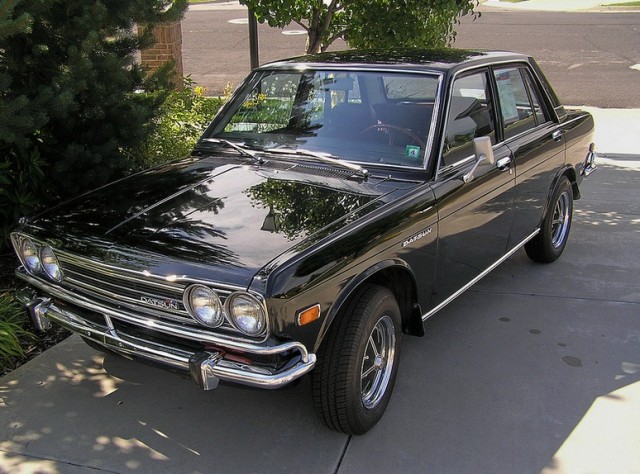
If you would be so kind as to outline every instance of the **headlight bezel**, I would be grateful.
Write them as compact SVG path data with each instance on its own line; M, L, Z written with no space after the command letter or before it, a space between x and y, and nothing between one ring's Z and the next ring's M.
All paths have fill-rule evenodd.
M269 331L269 319L264 299L261 295L244 290L229 288L223 288L199 280L186 287L183 294L183 304L190 317L199 325L212 329L218 328L232 330L252 339L264 339ZM222 322L214 324L207 324L194 310L192 302L194 292L200 290L216 295L221 303L222 313ZM254 313L248 318L253 320L253 324L244 320L245 314L239 314L239 308L236 303L245 304L249 303ZM237 298L245 298L240 300Z
M42 263L40 257L39 247L31 238L24 236L20 236L18 242L18 255L25 269L32 275L38 275L42 274ZM29 245L32 248L31 255L27 255L26 249Z
M229 295L225 302L225 312L231 325L240 332L250 337L257 338L266 334L268 326L268 314L263 300L259 299L256 295L245 291L236 291ZM244 298L250 302L259 315L257 329L253 331L249 331L240 321L241 315L236 314L234 302L240 298Z
M43 245L40 249L39 253L40 259L40 263L42 271L49 279L57 283L61 282L63 278L63 273L58 259L52 247L48 245ZM46 264L45 259L53 260L53 262ZM45 252L51 252L46 257L44 256Z
M15 251L25 271L30 275L46 279L57 284L62 283L64 276L64 272L59 260L57 254L52 245L45 241L41 241L21 233L11 233L11 240ZM53 270L50 265L45 265L43 254L46 254L47 260L55 265ZM27 247L30 247L30 252L25 251ZM37 264L32 263L37 260Z
M194 284L187 287L184 292L183 299L183 303L189 315L198 323L206 327L213 328L221 327L225 320L224 307L218 293L212 288L206 285L200 284ZM211 306L214 310L215 316L209 321L199 313L194 300L197 291L209 292L209 297L214 304Z

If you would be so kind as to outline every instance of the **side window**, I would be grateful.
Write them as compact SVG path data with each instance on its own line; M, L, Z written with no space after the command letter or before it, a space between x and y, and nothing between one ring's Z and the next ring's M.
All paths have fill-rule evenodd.
M445 131L442 166L451 165L470 156L474 153L473 146L473 139L482 136L490 136L492 143L495 143L495 123L487 72L484 71L456 78L453 84L450 101L447 122Z
M520 68L516 67L510 67L511 68L498 69L494 71L496 82L500 111L504 127L504 136L505 140L513 137L528 130L536 127L536 116L542 112L537 97L533 104L531 103L523 75L524 71Z

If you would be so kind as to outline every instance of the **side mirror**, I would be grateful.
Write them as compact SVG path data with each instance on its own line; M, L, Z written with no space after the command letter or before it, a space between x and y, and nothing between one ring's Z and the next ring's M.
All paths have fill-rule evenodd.
M495 157L493 153L493 149L490 137L480 137L474 138L474 149L476 161L472 169L466 174L463 177L464 182L467 183L473 180L475 171L480 164L485 161L491 165L495 165Z

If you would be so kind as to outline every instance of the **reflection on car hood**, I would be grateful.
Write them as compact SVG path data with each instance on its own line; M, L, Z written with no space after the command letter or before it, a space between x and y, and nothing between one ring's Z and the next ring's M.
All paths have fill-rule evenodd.
M31 231L47 233L42 237L57 238L59 247L70 252L98 253L90 257L100 259L100 248L110 255L144 254L154 255L164 262L175 261L189 262L234 273L253 274L272 259L337 221L346 223L382 205L384 196L396 190L392 187L290 171L291 165L273 167L268 164L259 167L226 158L210 158L191 159L152 169L119 181L80 197L40 215L29 224ZM135 258L121 258L134 267Z

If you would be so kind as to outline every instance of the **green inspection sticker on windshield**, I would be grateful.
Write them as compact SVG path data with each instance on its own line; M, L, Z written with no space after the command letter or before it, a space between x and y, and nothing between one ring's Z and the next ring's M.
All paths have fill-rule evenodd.
M412 145L407 145L405 151L405 157L413 159L418 161L421 157L421 147Z

